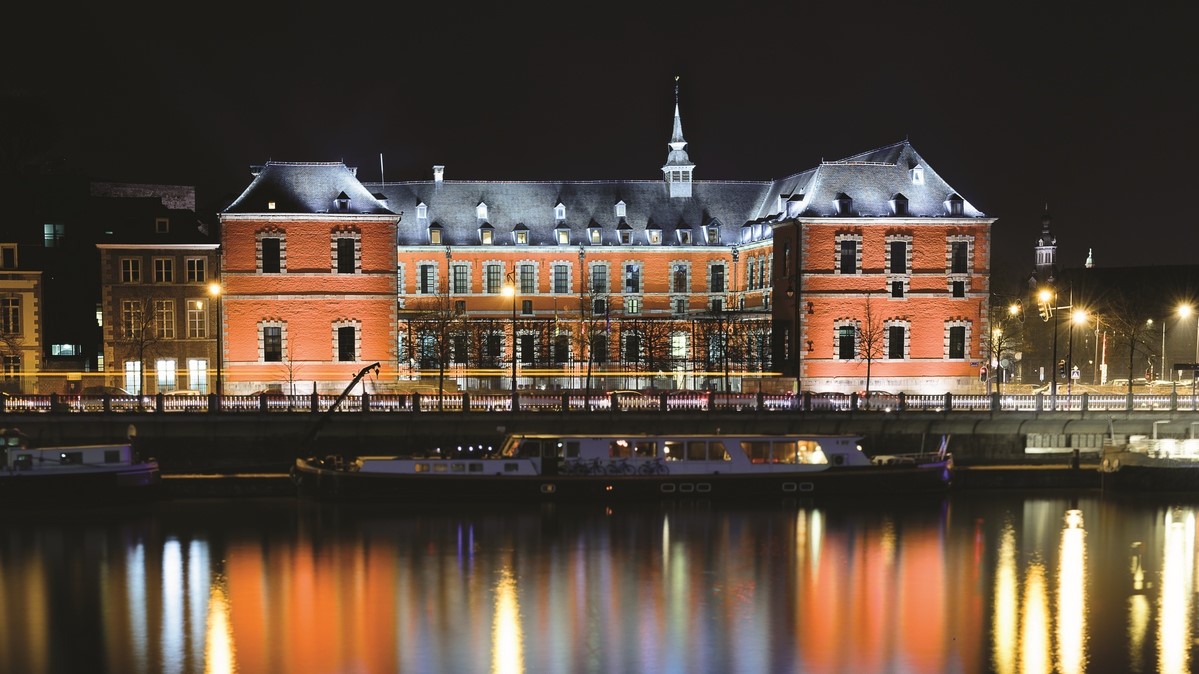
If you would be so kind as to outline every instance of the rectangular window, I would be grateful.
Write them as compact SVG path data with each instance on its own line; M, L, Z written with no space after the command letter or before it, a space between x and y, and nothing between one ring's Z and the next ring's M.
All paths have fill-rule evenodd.
M857 242L854 240L842 240L840 243L839 260L839 269L841 274L855 274L857 269Z
M948 357L951 359L965 359L965 352L966 330L965 326L954 326L949 328L949 350Z
M207 380L207 373L208 363L207 359L188 358L186 362L188 382L188 387L203 394L208 393Z
M524 295L536 294L536 283L535 266L531 264L521 264L519 269L520 285L520 293Z
M558 245L569 245L569 230L556 230L557 240Z
M888 326L888 359L903 359L905 354L905 341L906 331L904 326Z
M355 343L356 333L356 329L352 326L337 327L337 340L338 360L342 362L356 361L356 347Z
M676 298L674 302L674 313L681 315L687 313L687 300L684 298Z
M142 302L135 300L122 300L122 311L121 315L122 325L122 337L128 340L140 338L144 329L143 312L143 306Z
M170 299L165 300L153 300L155 334L162 339L175 339L175 301Z
M891 298L904 298L904 281L891 281Z
M433 294L436 292L435 283L435 267L431 264L421 264L418 268L418 293L423 294Z
M65 224L58 224L48 223L44 225L44 243L45 247L50 248L60 246L65 236Z
M555 336L553 340L553 359L556 364L562 364L568 362L570 351L570 339L569 335L560 334Z
M592 265L591 293L596 294L603 294L608 292L608 284L607 267L601 264Z
M454 313L460 315L466 313L466 305L465 300L455 300L454 307Z
M261 271L265 274L276 274L281 272L281 239L276 237L266 237L261 240Z
M892 241L890 244L890 273L895 274L903 274L907 273L906 261L907 251L907 245L906 241Z
M625 335L624 344L624 352L623 357L625 362L632 363L637 363L640 359L640 337L635 333Z
M156 385L158 391L163 392L173 390L177 388L177 367L175 359L158 359L155 363Z
M710 311L713 313L722 313L724 309L723 300L719 298L715 298L711 300L710 307Z
M965 298L965 281L952 281L952 296L956 298Z
M570 292L569 283L569 267L566 265L555 265L553 268L553 292L556 294L566 294Z
M453 278L453 292L456 294L464 294L469 292L468 283L468 267L465 265L455 265L452 270Z
M141 394L141 361L126 361L124 364L124 379L125 383L124 388L131 393L137 396Z
M21 332L21 299L17 296L0 297L0 334L11 335L19 335Z
M672 287L671 292L676 293L684 293L688 292L687 283L687 266L684 264L674 264L672 272Z
M951 266L950 273L968 273L968 243L965 241L956 241L951 243Z
M355 255L355 247L356 241L352 238L346 237L336 238L336 273L341 274L352 274L356 272Z
M141 260L138 258L121 258L121 283L141 283Z
M13 244L0 245L0 268L7 269L15 269L17 266L17 246Z
M640 293L640 267L635 264L629 264L625 266L625 275L624 292L629 293Z
M430 244L436 245L440 245L442 242L442 230L438 228L431 228L429 231L429 236Z
M535 347L535 335L531 334L521 334L518 341L519 361L524 364L534 364L536 352Z
M595 299L593 305L593 315L599 316L607 314L607 304L605 300L601 299Z
M502 266L493 264L487 266L485 272L486 288L486 292L492 294L497 294L501 292L502 288Z
M167 218L155 218L155 233L168 233L170 229L169 225L171 221Z
M521 313L524 315L533 315L533 304L532 300L521 300Z
M725 292L725 269L723 265L715 265L710 268L710 292Z
M207 279L206 268L206 258L185 258L186 283L205 283Z
M756 275L757 261L754 259L750 259L747 266L746 287L751 290L756 288L756 284L757 274Z
M201 299L187 300L187 338L206 338L208 325L207 318L207 300Z
M837 358L843 360L853 360L856 356L856 346L855 342L856 334L856 329L852 326L842 326L837 329Z
M639 314L641 311L641 299L636 297L629 297L625 299L625 310L627 314Z
M263 326L263 358L265 362L282 362L282 328L279 326Z
M173 264L174 260L170 258L156 258L153 260L154 266L154 283L174 283Z

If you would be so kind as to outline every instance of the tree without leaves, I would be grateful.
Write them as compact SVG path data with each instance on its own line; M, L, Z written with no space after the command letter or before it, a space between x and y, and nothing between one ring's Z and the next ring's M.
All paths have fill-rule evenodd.
M871 294L867 293L862 322L857 325L857 355L860 360L864 360L867 366L866 385L867 398L870 393L871 369L873 360L883 358L886 329L874 309L874 303Z
M446 293L438 293L421 297L413 302L412 313L409 320L416 342L413 346L417 350L416 357L420 366L425 368L432 361L438 369L438 410L443 410L444 386L447 366L454 355L454 336L463 334L466 330L464 315L455 309L453 298Z

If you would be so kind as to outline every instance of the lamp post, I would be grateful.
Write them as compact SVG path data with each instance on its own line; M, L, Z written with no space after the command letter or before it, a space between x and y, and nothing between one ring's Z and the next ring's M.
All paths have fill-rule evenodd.
M223 394L223 327L222 304L223 289L219 282L211 282L208 287L209 294L216 301L216 321L217 325L216 332L216 389L218 408Z
M517 296L517 273L514 265L514 270L506 274L507 283L504 287L504 294L511 294L512 300L512 362L511 385L511 410L515 412L518 406L517 393Z
M1058 371L1059 367L1057 353L1059 325L1058 313L1053 310L1053 333L1052 348L1050 402L1051 410L1056 411L1056 402ZM1048 289L1041 289L1038 296L1042 306L1046 307L1046 311L1055 309L1057 296L1056 291Z
M1073 376L1074 366L1072 359L1074 325L1079 324L1083 324L1087 322L1087 315L1085 310L1077 309L1072 312L1069 330L1069 340L1066 375L1068 379L1068 396L1072 395Z

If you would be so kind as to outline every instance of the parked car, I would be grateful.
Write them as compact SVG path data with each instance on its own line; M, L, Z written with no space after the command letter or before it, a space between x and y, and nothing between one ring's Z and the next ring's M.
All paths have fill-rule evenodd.
M190 396L194 397L207 395L197 390L185 389L178 389L170 391L163 392L163 396Z
M82 389L80 393L84 396L101 396L105 395L116 396L130 396L135 395L120 387L110 386L87 386Z

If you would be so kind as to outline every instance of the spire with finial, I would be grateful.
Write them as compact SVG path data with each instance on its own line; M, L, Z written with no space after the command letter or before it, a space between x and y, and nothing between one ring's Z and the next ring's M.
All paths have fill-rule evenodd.
M679 76L675 76L675 100L673 126L671 139L668 145L670 149L666 163L662 168L664 178L668 185L670 197L691 197L692 173L695 166L690 160L685 148L687 144L683 136L679 106Z

